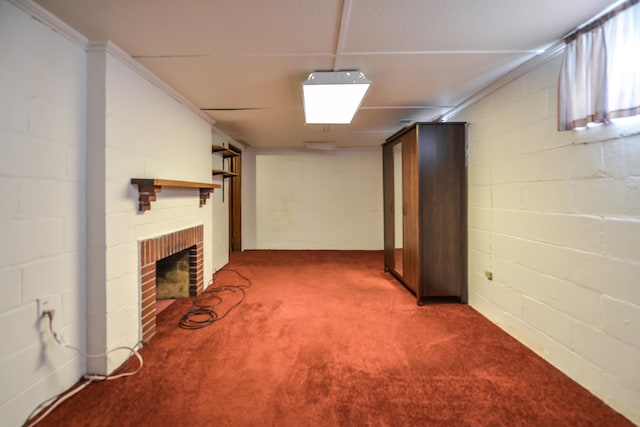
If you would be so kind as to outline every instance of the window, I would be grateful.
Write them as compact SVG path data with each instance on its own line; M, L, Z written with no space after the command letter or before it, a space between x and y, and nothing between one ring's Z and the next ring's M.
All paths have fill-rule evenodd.
M598 124L607 124L616 118L640 115L640 36L640 0L630 0L597 20L567 37L564 58L559 78L558 95L558 130L568 130Z

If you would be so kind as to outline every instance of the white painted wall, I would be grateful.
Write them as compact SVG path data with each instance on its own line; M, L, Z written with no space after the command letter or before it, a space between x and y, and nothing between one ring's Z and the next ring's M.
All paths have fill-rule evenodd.
M86 370L85 360L70 350L59 348L44 332L44 325L37 321L36 298L49 297L54 310L54 327L70 341L84 348L86 340L85 312L86 212L85 186L86 170L86 53L82 48L44 26L5 0L0 0L0 283L2 290L0 301L0 424L4 426L21 426L29 413L41 402L71 386Z
M245 150L243 157L244 166L255 164L255 179L246 173L242 178L247 193L255 193L255 205L245 209L244 229L246 249L348 249L379 250L383 248L382 160L381 148L326 151L258 150Z
M93 353L101 353L114 347L135 345L140 339L139 251L138 242L146 239L204 223L204 274L206 286L214 271L228 262L227 209L220 190L215 190L205 206L199 207L198 189L163 188L151 206L151 210L143 213L137 211L138 188L130 184L131 178L157 178L212 183L211 168L214 160L211 154L212 133L210 125L131 68L128 64L118 59L123 53L110 43L90 49L90 64L97 63L99 67L89 69L101 75L104 63L104 82L96 82L98 91L104 95L104 100L98 100L99 107L95 108L97 127L104 130L104 137L99 136L90 142L98 148L89 159L90 164L104 162L104 177L97 176L90 186L98 191L100 186L104 187L104 213L101 200L89 208L93 213L89 220L104 218L104 251L95 244L90 252L97 274L90 277L89 349ZM89 363L89 371L102 373L111 371L123 362L127 355L123 352L112 356L108 360L96 359ZM223 232L214 232L214 219Z
M201 209L197 189L163 189L149 212L137 213L137 189L129 183L132 177L212 182L211 169L218 159L211 155L212 130L208 123L129 64L128 56L114 45L93 44L87 54L87 43L72 30L55 31L30 14L4 0L0 0L0 198L0 281L3 287L0 309L0 425L20 426L39 403L71 387L85 372L109 372L127 357L126 351L88 364L83 357L54 343L37 318L37 298L47 297L55 311L54 327L70 343L95 354L120 345L134 346L140 339L138 241L198 224L204 224L204 274L206 285L214 271L228 262L227 209L220 190L216 190Z
M583 132L556 132L556 95L560 58L556 58L504 87L453 118L469 122L469 301L471 305L526 345L636 423L640 421L640 135L633 136L613 138L634 128L618 125ZM484 270L493 270L494 281L487 281Z

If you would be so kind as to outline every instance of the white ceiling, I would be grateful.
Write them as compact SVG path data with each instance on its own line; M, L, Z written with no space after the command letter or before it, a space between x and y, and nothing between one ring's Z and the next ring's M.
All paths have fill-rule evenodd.
M196 105L216 121L215 126L233 138L254 147L302 147L304 141L328 141L339 147L375 146L406 124L402 121L429 121L437 118L507 72L538 54L546 47L612 4L611 0L180 0L35 0L91 40L111 40ZM373 83L351 125L305 125L301 99L301 83L313 70L361 70Z

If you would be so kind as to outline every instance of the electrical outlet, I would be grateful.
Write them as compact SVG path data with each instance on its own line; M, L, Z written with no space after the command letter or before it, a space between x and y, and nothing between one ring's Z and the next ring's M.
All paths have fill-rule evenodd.
M51 301L49 297L44 297L37 300L38 311L38 315L37 319L40 320L43 316L43 312L54 309Z

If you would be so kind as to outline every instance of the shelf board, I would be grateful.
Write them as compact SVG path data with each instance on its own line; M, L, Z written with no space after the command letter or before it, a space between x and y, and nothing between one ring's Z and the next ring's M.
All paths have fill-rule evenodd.
M237 152L221 145L212 144L212 153L214 153L221 154L223 158L234 157L238 156L241 154Z
M149 210L151 202L156 200L156 194L161 191L163 187L190 188L199 188L200 207L204 206L211 193L217 188L221 188L220 184L197 182L160 179L132 178L130 184L137 185L139 194L139 210L143 212Z
M231 172L225 170L217 169L213 169L212 172L213 175L221 175L225 178L232 177L237 177L238 175L237 173Z

